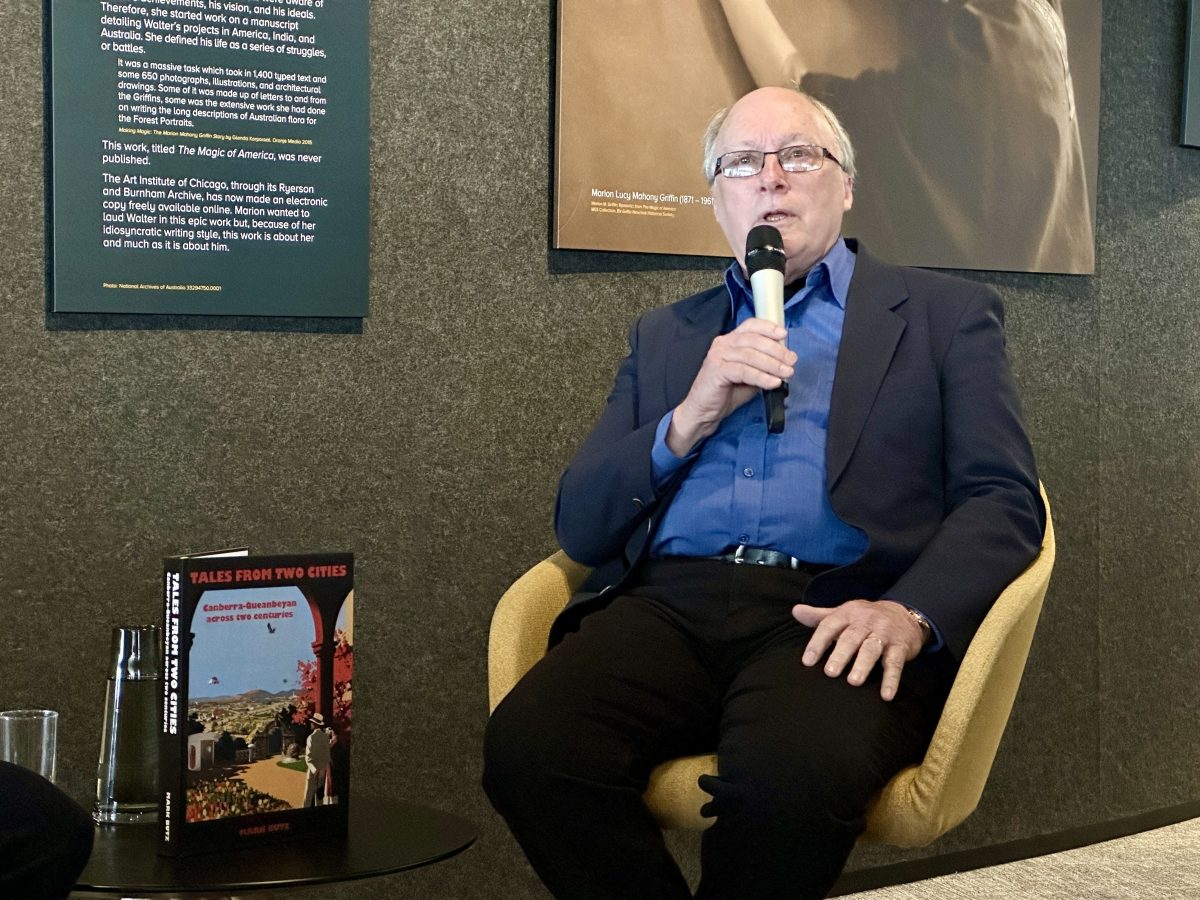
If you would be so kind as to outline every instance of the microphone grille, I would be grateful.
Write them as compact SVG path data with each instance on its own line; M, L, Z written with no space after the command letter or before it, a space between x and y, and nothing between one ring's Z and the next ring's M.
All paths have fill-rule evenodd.
M747 235L745 261L748 274L752 275L756 272L765 269L774 269L783 273L786 262L781 234L774 226L764 224L753 227Z

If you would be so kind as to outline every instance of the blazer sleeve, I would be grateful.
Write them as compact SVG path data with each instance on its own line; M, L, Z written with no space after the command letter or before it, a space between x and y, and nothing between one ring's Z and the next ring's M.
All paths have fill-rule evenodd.
M1019 399L1006 355L1001 300L994 290L980 286L956 321L939 366L942 401L943 459L946 515L913 564L895 582L885 595L922 610L937 623L955 656L959 659L997 595L1037 556L1046 521L1032 449L1023 424Z
M629 353L622 361L601 416L561 476L555 507L555 531L561 548L574 560L595 567L620 556L633 533L647 522L657 501L652 474L651 453L659 418L644 421L639 394L639 364L643 361L639 346L644 318L637 320L629 331Z

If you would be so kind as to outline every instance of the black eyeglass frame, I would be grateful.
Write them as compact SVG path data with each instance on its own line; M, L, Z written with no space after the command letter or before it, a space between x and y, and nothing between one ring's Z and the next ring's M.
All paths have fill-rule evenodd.
M785 147L770 151L746 150L728 151L717 158L713 177L724 175L728 178L741 178L752 177L760 173L765 166L767 156L774 155L780 160L780 154L790 150L803 149L817 151L816 155L819 162L816 167L809 169L788 170L780 161L781 168L792 174L799 174L818 171L822 168L824 159L829 159L845 171L844 167L839 159L823 146L811 144L800 144ZM756 170L745 175L731 175L723 168L722 161L729 155L756 153L761 155L761 161Z

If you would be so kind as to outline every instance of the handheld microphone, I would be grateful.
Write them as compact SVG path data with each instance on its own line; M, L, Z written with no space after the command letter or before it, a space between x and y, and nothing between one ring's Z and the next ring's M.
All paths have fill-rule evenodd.
M747 235L745 259L746 270L750 278L755 313L756 317L784 326L784 272L786 261L781 234L775 227L768 225L757 225ZM786 380L779 388L763 391L763 395L769 433L778 434L784 430L785 413L784 409L788 386Z

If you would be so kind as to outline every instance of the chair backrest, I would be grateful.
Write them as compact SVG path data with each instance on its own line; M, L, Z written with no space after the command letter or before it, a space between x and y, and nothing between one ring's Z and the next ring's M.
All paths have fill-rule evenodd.
M545 653L551 625L573 594L583 583L591 569L569 558L563 551L559 550L523 574L502 596L494 612L490 628L488 657L489 711L494 709L518 681Z

